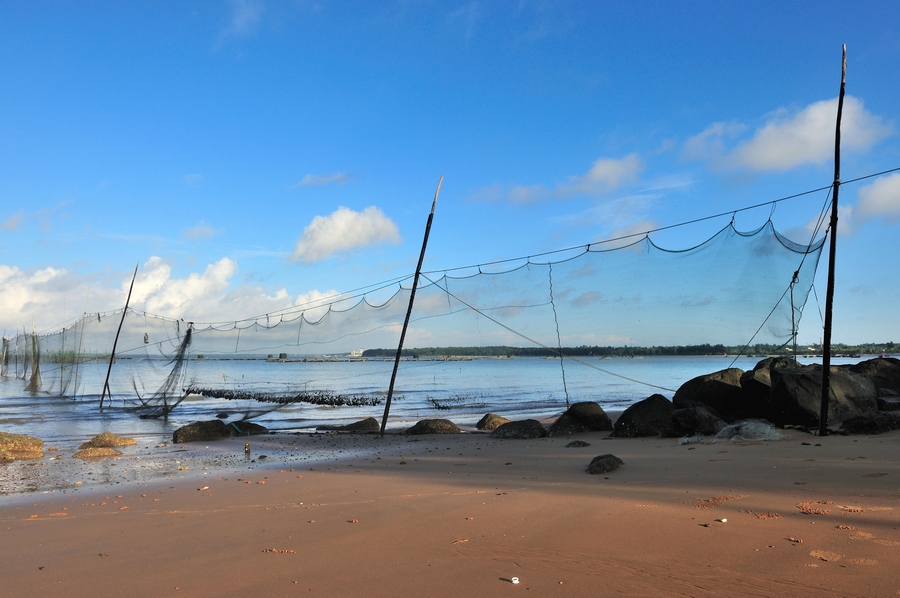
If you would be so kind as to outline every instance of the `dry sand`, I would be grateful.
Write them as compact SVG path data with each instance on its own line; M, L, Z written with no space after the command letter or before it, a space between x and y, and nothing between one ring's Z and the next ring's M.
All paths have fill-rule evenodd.
M0 497L2 595L15 596L431 596L886 596L900 593L900 432L871 437L815 437L794 431L788 441L681 444L672 439L609 439L605 433L533 440L494 440L482 434L428 436L278 435L250 438L254 457L267 453L266 461L244 461L244 438L191 447L186 453L174 446L124 448L142 455L158 451L166 462L152 471L166 477L149 481L110 473L107 485ZM593 456L615 453L626 465L604 476L583 472ZM86 466L61 458L57 478L70 468L70 481L84 474ZM118 468L141 470L141 462L118 459ZM575 438L591 443L588 447L566 448ZM178 470L175 459L192 466Z

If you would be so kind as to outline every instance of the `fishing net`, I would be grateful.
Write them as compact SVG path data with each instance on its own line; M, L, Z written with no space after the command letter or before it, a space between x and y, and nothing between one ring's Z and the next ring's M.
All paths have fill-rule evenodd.
M639 348L648 354L719 353L785 346L794 340L820 256L822 241L805 246L786 239L769 221L755 231L740 232L731 223L695 247L674 249L661 248L647 234L629 243L599 243L528 258L422 273L405 340L404 368L430 360L466 359L476 355L528 355L556 360L559 374L552 388L535 390L534 401L554 404L570 400L566 380L593 377L603 369L587 359ZM413 276L259 316L225 322L202 322L202 314L149 314L136 305L124 310L84 315L70 326L49 334L20 334L3 339L2 376L23 379L28 392L83 398L107 395L147 416L165 415L188 396L214 397L224 401L252 401L274 408L290 404L306 404L317 408L374 406L383 399L410 296ZM260 370L260 364L318 363L331 361L368 363L327 374L306 375L312 369ZM436 409L457 403L476 405L484 403L475 391L460 393L459 388L478 388L477 381L456 383L454 394L428 397ZM118 333L115 361L110 367L110 352Z

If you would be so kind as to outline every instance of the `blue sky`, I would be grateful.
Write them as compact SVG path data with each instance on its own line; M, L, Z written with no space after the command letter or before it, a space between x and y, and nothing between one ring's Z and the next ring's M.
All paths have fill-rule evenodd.
M843 133L842 180L900 168L900 6L895 2L766 2L328 2L244 0L232 2L3 2L0 11L0 328L52 330L78 314L121 307L135 264L140 263L135 303L153 313L215 322L264 313L413 272L435 186L445 175L424 267L440 269L544 252L738 209L831 184L835 114L842 44L848 44L848 71ZM900 280L893 262L900 244L900 172L845 185L841 190L834 342L900 342ZM826 197L821 193L779 204L773 218L779 230L803 242ZM654 235L655 242L674 249L694 245L728 221ZM801 342L817 342L822 322L811 307L801 327ZM738 214L738 228L755 229L769 216L769 208ZM821 301L825 295L824 259L815 285Z

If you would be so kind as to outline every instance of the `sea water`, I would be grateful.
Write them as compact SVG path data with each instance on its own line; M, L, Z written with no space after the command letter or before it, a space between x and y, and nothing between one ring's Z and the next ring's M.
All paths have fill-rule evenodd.
M343 361L269 361L261 359L190 360L184 385L276 392L322 391L343 396L366 396L381 401L375 406L322 406L297 403L283 405L188 396L166 418L142 419L135 410L137 392L146 395L165 378L167 370L158 363L123 359L114 364L116 385L100 410L100 397L108 367L99 363L81 365L74 398L24 390L27 381L13 377L0 378L0 431L36 436L48 443L84 440L106 431L150 441L170 439L173 431L182 425L227 414L226 421L249 419L274 431L310 431L321 425L345 424L372 416L381 421L394 362L371 360ZM608 411L620 410L657 392L670 399L683 383L695 377L730 367L751 370L760 357L702 356L612 358L584 357L563 359L533 358L450 360L407 360L399 363L387 429L400 430L423 418L448 418L461 425L473 425L489 411L511 419L554 417L564 411L569 403L595 401ZM834 359L833 364L855 362L859 359Z

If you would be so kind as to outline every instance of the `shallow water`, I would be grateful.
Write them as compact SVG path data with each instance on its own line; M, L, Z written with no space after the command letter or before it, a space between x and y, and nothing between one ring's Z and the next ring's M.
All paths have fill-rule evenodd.
M135 388L145 396L158 386L168 373L164 362L121 360L114 365L111 381L112 400L106 399L106 408L99 409L99 396L107 370L107 364L82 364L74 399L42 392L26 393L24 379L0 378L0 431L37 436L49 444L85 440L107 430L149 443L171 440L173 430L192 421L213 419L222 412L230 414L227 421L248 418L275 431L314 430L318 425L347 423L371 416L381 421L393 363L388 361L303 362L268 362L264 360L191 360L183 385L267 392L325 391L342 395L364 395L382 400L380 405L356 407L320 406L298 403L281 406L253 401L188 397L165 419L141 419L133 409L137 405ZM387 427L397 429L424 418L448 418L462 425L472 425L486 413L493 412L512 418L550 417L565 410L567 402L596 401L606 410L620 410L656 392L671 398L678 387L691 378L730 367L751 369L761 358L749 357L706 356L702 357L584 358L559 360L538 358L478 359L463 361L405 361L400 364ZM834 360L835 365L859 360Z

